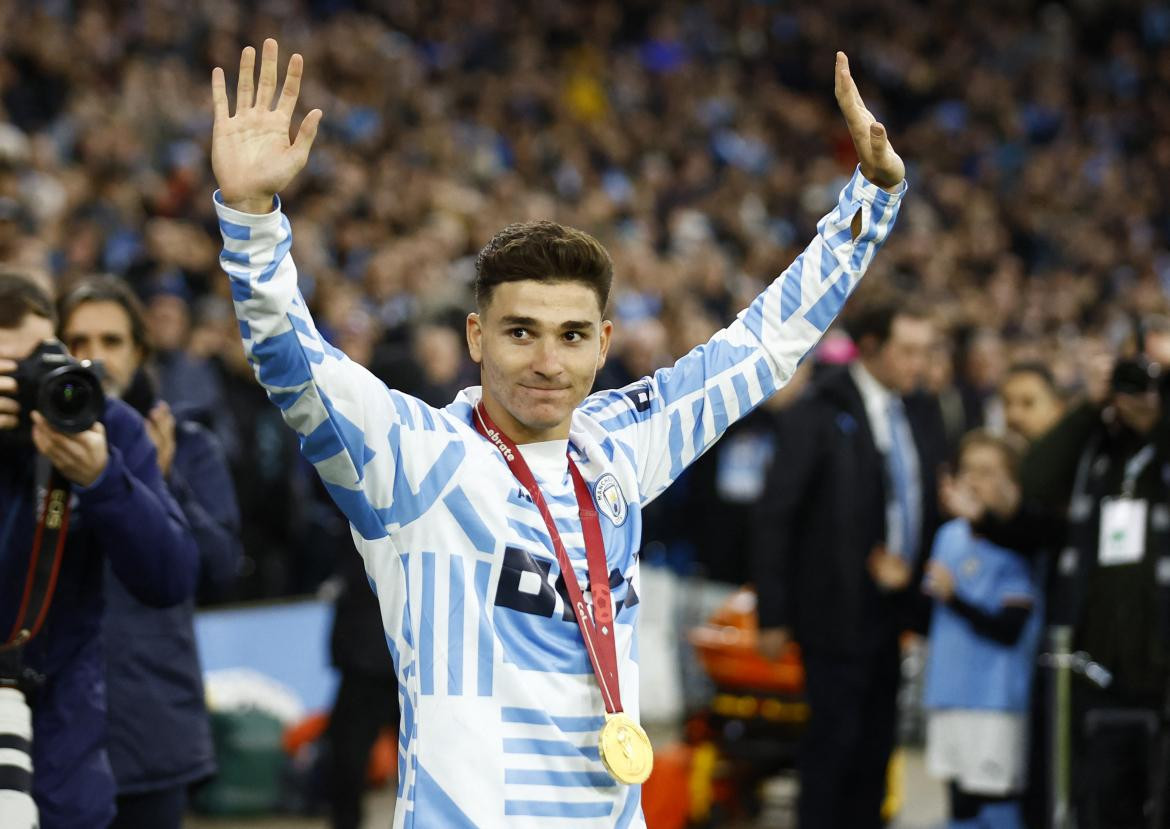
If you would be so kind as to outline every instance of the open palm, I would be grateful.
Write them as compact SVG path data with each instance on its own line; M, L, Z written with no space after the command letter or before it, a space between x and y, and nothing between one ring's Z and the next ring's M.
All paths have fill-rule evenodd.
M255 49L246 47L241 54L235 114L230 114L224 70L216 66L212 75L214 118L212 142L212 167L225 204L249 212L271 211L273 196L288 185L305 165L322 116L321 110L315 108L305 116L294 140L290 141L290 126L300 89L304 61L298 53L291 57L279 98L274 109L272 103L276 91L278 46L274 39L264 41L258 84L254 87Z

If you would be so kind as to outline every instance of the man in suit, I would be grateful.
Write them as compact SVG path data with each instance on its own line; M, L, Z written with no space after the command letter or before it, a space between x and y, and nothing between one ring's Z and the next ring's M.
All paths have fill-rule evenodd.
M897 688L900 674L899 633L906 628L923 628L928 610L918 587L936 520L936 466L945 454L945 437L937 400L918 392L936 330L928 315L907 302L886 300L866 304L846 325L858 348L858 359L849 365L826 369L803 399L785 413L772 466L757 516L755 551L762 652L774 658L792 639L801 645L811 716L799 763L801 779L800 826L817 829L881 827L887 765L894 743Z

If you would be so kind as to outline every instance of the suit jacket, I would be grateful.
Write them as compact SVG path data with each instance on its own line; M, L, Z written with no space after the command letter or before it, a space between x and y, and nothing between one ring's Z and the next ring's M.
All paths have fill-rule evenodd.
M939 519L937 504L937 468L946 456L945 430L936 398L918 394L903 401L918 453L923 497L921 547L908 588L890 593L880 591L868 573L867 557L886 537L885 461L875 444L862 398L846 367L827 369L815 382L809 393L783 414L776 452L755 520L754 552L761 627L791 627L801 647L827 652L861 652L882 643L907 628L925 631L930 606L920 589L922 571Z

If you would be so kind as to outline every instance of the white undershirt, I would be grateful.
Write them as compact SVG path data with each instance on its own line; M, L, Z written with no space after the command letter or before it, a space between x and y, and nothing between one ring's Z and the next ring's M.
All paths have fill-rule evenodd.
M531 470L538 480L547 483L561 483L566 473L568 460L567 456L568 442L567 438L547 441L523 444L518 445L518 449Z

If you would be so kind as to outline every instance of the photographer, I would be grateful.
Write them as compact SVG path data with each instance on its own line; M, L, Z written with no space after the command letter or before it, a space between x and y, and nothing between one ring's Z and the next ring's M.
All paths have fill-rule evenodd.
M198 555L180 510L165 488L152 444L140 417L122 402L111 399L94 408L99 420L74 433L49 425L54 421L76 428L70 417L84 411L86 401L100 401L100 392L80 375L54 399L34 398L36 411L27 404L52 364L51 355L55 316L50 298L35 282L21 276L0 273L0 638L10 643L14 626L35 632L24 647L4 652L5 684L18 683L32 710L32 788L43 829L91 829L108 826L115 814L114 783L106 754L105 668L100 641L103 610L103 576L106 561L136 598L156 606L173 605L191 596L195 588ZM38 454L48 461L62 477L68 518L55 525L63 539L55 578L50 583L51 602L40 626L24 617L31 560L57 555L57 545L45 544L49 521L37 522L43 503L38 491Z
M216 768L193 625L194 599L164 609L152 608L136 598L114 573L105 584L107 604L104 628L107 665L109 714L108 754L118 786L118 814L112 829L179 829L185 807L187 786L212 774ZM212 433L196 423L174 417L166 403L158 400L152 376L145 368L149 350L144 311L129 285L115 276L99 276L82 280L59 301L60 337L75 357L94 361L103 368L103 391L131 405L145 420L148 433L157 450L159 470L188 521L198 549L200 596L221 597L233 580L240 560L239 515L234 489L222 449Z

